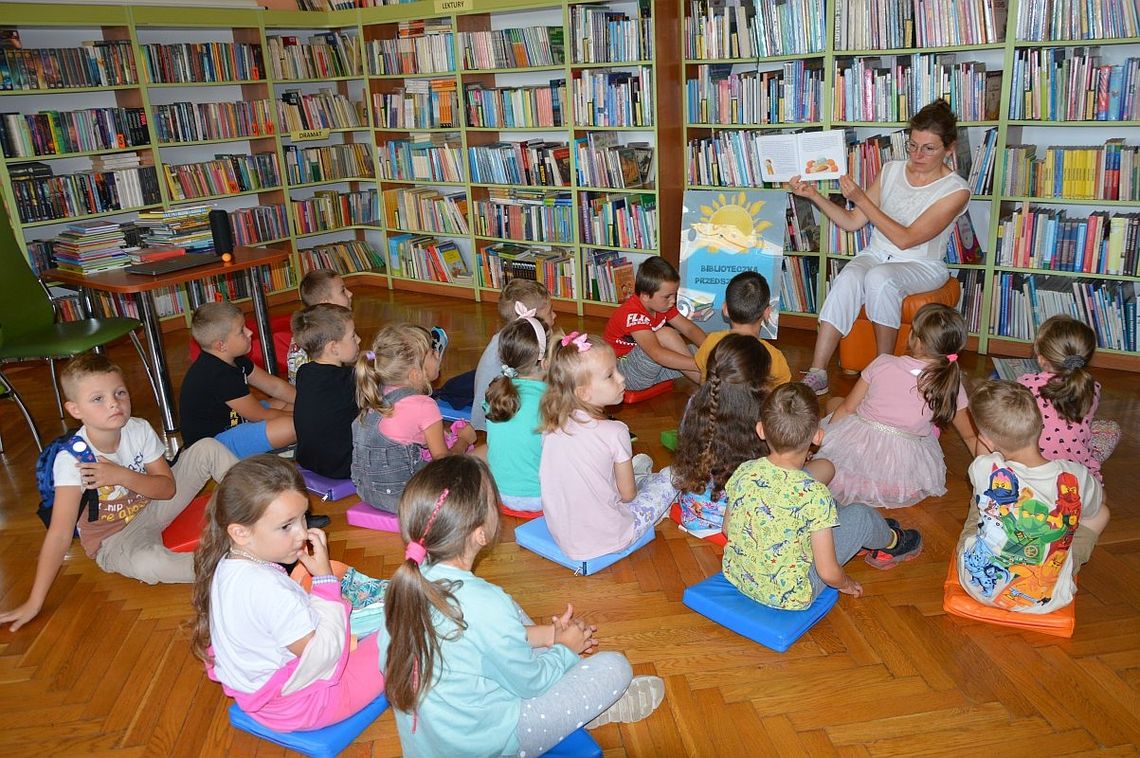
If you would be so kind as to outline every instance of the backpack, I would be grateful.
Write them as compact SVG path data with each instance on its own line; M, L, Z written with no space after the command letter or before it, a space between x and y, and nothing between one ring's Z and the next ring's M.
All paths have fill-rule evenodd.
M55 493L53 464L58 454L66 452L74 456L81 462L95 462L95 457L88 443L76 434L70 432L57 437L47 444L37 458L35 468L36 482L40 497L40 502L37 514L48 528L50 524ZM86 506L88 522L98 521L98 490L84 489L80 500L80 516Z

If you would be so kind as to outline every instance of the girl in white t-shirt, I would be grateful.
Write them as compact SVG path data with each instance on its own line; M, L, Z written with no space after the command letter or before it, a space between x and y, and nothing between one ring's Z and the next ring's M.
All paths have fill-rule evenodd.
M356 641L349 624L353 604L371 608L381 599L385 583L358 577L350 568L344 581L371 597L346 600L330 563L324 531L306 528L307 492L295 465L275 455L260 455L235 463L219 486L209 506L207 524L194 557L195 578L193 603L196 613L192 639L193 652L206 663L208 673L253 719L272 729L285 732L321 728L347 718L375 699L384 689L375 634ZM312 577L311 594L290 578L281 564L299 561Z
M637 482L628 427L620 421L606 419L604 408L622 402L626 381L617 368L614 350L603 340L575 331L563 337L553 349L545 392L540 407L544 437L540 471L541 495L548 528L563 553L573 560L587 560L624 549L648 531L666 514L677 493L666 473L650 474L651 460L641 455L637 474L646 474Z

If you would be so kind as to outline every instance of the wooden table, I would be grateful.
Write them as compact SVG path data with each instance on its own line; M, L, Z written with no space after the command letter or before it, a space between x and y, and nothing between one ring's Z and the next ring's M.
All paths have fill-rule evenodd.
M134 296L147 337L151 365L146 367L154 387L165 431L168 437L178 431L168 366L163 346L161 328L152 295L155 290L173 286L186 285L191 307L199 305L202 298L196 284L209 277L244 272L249 289L267 370L276 374L276 361L265 293L260 278L253 273L256 267L275 264L287 259L291 253L288 248L280 246L234 248L232 261L214 263L154 276L133 274L121 269L86 276L51 268L41 274L43 279L80 287L80 306L90 311L91 305L88 290Z

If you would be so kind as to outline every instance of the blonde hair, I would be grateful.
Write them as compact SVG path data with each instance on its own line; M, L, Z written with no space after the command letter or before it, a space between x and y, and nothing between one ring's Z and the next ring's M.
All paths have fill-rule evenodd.
M1033 394L1029 389L1015 382L996 380L987 380L979 385L973 392L970 399L971 412L979 431L991 440L1001 451L1016 450L1031 446L1037 447L1043 425L1041 413Z
M410 385L410 375L415 369L423 370L427 357L432 351L431 334L421 326L405 323L385 325L376 335L369 351L363 352L357 358L355 369L357 404L361 411L361 419L371 409L387 417L392 415L394 408L384 401L385 387L406 386L423 394L431 394L430 382L425 376L419 386Z
M204 303L195 310L192 317L190 330L192 337L202 350L209 350L216 342L225 340L236 321L240 319L244 325L244 317L239 307L228 301Z
M596 418L602 417L603 409L586 403L580 399L576 391L578 387L585 386L591 379L589 361L598 360L602 352L613 353L612 347L601 338L582 334L591 345L588 351L580 351L577 344L571 342L565 345L557 341L550 356L547 375L547 388L540 402L541 432L551 432L562 428L575 410L581 410Z
M1054 315L1040 325L1034 343L1034 352L1050 365L1053 375L1041 389L1041 397L1051 403L1061 418L1068 422L1079 423L1090 413L1096 394L1096 383L1088 369L1096 349L1096 336L1092 329L1084 323L1067 315Z
M528 309L539 310L548 304L551 299L550 293L543 284L536 281L516 278L506 284L501 292L497 308L501 319L504 324L514 321L518 316L515 310L516 302L521 303Z
M115 373L123 378L123 371L118 365L111 362L105 355L91 351L77 356L65 365L59 376L59 382L66 399L76 403L80 382L91 376L98 376Z

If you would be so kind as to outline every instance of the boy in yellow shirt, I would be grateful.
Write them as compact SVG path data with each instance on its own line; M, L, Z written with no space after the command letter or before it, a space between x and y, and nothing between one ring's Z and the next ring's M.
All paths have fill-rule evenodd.
M706 380L708 358L715 346L729 333L738 333L757 338L772 357L769 379L772 388L792 381L790 369L785 357L779 349L760 337L760 332L772 312L770 287L762 275L751 270L735 275L726 288L723 315L730 323L732 329L712 333L704 340L694 357L702 383Z

